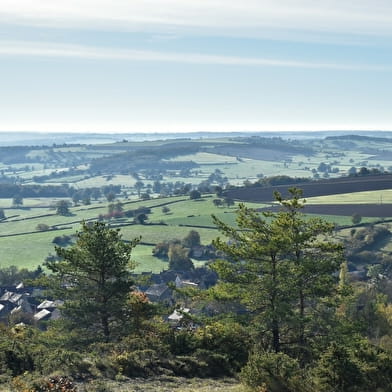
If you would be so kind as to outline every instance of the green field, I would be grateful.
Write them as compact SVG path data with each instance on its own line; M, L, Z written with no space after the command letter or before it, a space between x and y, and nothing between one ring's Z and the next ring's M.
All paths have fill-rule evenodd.
M169 159L172 161L192 161L199 164L225 164L230 163L234 164L238 161L235 157L229 156L210 153L204 152L194 154L190 155L183 155L176 158Z
M105 214L107 210L107 203L93 206L83 206L70 208L71 215L67 216L56 215L53 209L43 208L5 209L6 216L12 217L0 223L0 266L16 265L33 268L42 263L49 253L54 254L54 245L52 241L55 236L74 234L80 227L80 222L97 218L99 214ZM200 225L213 226L211 214L215 213L221 219L228 223L234 223L235 208L217 208L212 204L213 197L208 197L199 201L195 201L182 197L165 198L134 202L124 201L123 205L124 210L135 209L141 206L151 207L152 211L146 224L132 224L133 218L124 218L111 220L110 224L120 228L124 239L129 240L138 237L142 237L142 242L154 244L159 242L176 238L183 238L191 230L193 225ZM136 271L152 271L157 272L167 267L167 264L152 256L152 246L138 245L134 251L134 259L138 263ZM194 228L200 233L202 244L209 244L219 234L215 228ZM38 231L37 226L40 222L58 229L42 232ZM162 207L154 207L167 203L171 211L166 214L162 212ZM32 206L36 202L44 203L44 200L32 200L26 199L25 203Z
M32 207L19 209L9 208L5 209L6 216L10 218L0 223L0 266L16 265L20 267L33 268L41 264L48 255L55 253L52 241L55 236L74 234L80 227L80 223L84 220L97 219L98 215L107 213L107 203L99 203L89 206L80 206L70 208L71 215L67 216L56 215L54 208L34 208L35 205L48 205L53 204L53 200L38 199L25 199L24 204ZM198 200L190 200L185 196L137 201L122 200L124 210L135 209L141 206L151 207L151 213L145 225L133 224L133 218L111 219L110 224L120 228L124 240L141 237L143 243L152 244L177 238L181 239L193 228L199 232L202 243L207 245L220 234L214 226L211 214L215 215L221 220L230 225L235 225L236 207L227 208L214 206L213 201L216 196L212 195ZM136 272L149 271L158 272L168 267L166 263L152 256L153 245L138 245L133 252L133 258L137 263ZM335 203L339 200L346 200L364 202L382 193L378 192L363 192L359 194L341 195L308 199L309 203L320 203L320 199L328 203ZM340 216L324 215L323 218L339 225L351 225L351 216ZM44 232L38 231L37 226L40 222L57 229ZM246 203L249 207L258 208L267 206L262 204ZM378 219L365 217L361 222L373 222ZM162 207L165 203L170 210L167 214L163 212ZM2 199L0 205L7 205L11 200ZM392 191L384 192L389 196L392 202ZM386 203L388 198L384 195Z
M74 186L75 188L79 189L91 187L100 187L110 185L123 185L126 187L133 187L136 181L133 176L127 175L129 176L121 175L116 175L108 180L107 177L103 176L92 177L87 179L83 179L75 181Z
M311 214L307 215L309 216L313 216L321 218L328 222L333 223L339 226L351 226L352 224L352 216L333 215L316 214L318 215ZM367 217L362 217L361 223L370 223L377 222L381 219L377 218Z
M392 203L392 189L386 190L368 191L342 194L314 197L306 199L308 204L368 204L366 203L373 204Z

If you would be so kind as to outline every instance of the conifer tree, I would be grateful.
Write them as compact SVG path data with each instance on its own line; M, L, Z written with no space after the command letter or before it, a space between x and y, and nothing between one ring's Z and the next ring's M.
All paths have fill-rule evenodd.
M69 248L56 247L56 251L61 261L48 261L45 266L53 272L52 289L56 298L65 300L62 312L71 329L84 331L95 339L107 342L113 339L116 331L124 320L126 312L125 308L133 283L131 276L132 263L130 259L132 250L139 240L135 239L129 243L123 242L118 229L112 229L104 223L97 222L91 225L84 223L81 230L77 235L76 244Z
M258 345L262 345L264 349L276 352L282 351L282 346L298 352L297 356L302 356L309 340L325 333L323 329L330 320L326 320L324 316L332 317L336 303L333 299L337 289L337 272L342 261L342 249L341 245L328 239L332 232L334 226L318 218L307 218L301 211L304 206L301 191L293 187L290 191L290 199L286 200L278 193L274 195L281 208L278 212L268 212L260 213L241 204L237 213L237 226L233 227L213 217L215 223L226 239L217 238L214 242L215 247L225 255L224 259L215 262L213 268L219 273L220 285L235 294L246 307L252 317Z

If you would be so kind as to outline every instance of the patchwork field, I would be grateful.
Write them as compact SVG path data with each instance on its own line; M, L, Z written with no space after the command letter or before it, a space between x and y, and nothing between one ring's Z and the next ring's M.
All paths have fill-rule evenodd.
M316 182L295 185L303 189L307 203L306 212L323 217L329 221L345 226L351 225L353 213L361 215L363 223L392 219L392 175L383 173L392 168L392 141L383 137L348 136L309 138L308 134L301 140L291 140L284 137L244 136L206 137L146 141L124 140L115 143L76 145L55 145L51 139L49 146L15 147L0 147L0 184L41 187L58 185L64 186L63 194L55 198L23 196L23 206L13 207L12 193L0 199L0 207L7 218L0 222L0 264L34 267L42 263L49 253L54 253L53 237L61 235L71 235L77 231L82 221L94 220L108 212L108 203L104 193L91 201L91 205L71 207L68 216L57 216L54 206L61 198L71 202L73 192L83 193L87 188L103 189L108 186L117 186L116 196L125 211L143 206L152 208L146 224L135 224L131 218L110 219L110 224L120 228L125 240L141 236L143 242L134 250L134 258L138 262L137 271L158 271L166 267L165 263L152 257L151 252L155 243L176 238L183 238L192 228L200 232L202 244L209 244L219 234L213 225L212 214L230 225L235 225L235 207L218 207L214 205L215 194L205 195L201 201L189 201L188 190L201 186L207 187L207 192L214 192L216 186L229 189L228 184L240 186L256 182L264 177L287 176L294 178L323 178ZM266 207L272 203L274 189L286 194L288 186L262 187L251 186L225 191L227 196L258 208ZM358 171L362 166L384 175L360 177L339 178L351 170ZM145 193L151 195L151 200L139 201L139 195ZM48 225L49 231L40 231L38 225ZM164 191L152 190L157 181ZM185 196L163 197L181 193L186 187ZM163 212L162 207L166 204L170 211ZM34 192L28 196L42 194Z
M124 240L129 240L141 237L141 243L134 249L133 258L137 263L136 272L149 271L158 272L168 267L166 263L152 256L152 250L155 243L177 238L181 239L192 229L198 230L203 244L208 244L219 235L212 221L211 214L215 213L220 219L230 224L235 224L235 207L227 208L214 206L212 197L206 197L197 202L183 197L174 197L135 202L123 200L123 210L136 209L142 206L151 208L151 213L145 224L135 224L131 218L110 219L110 225L120 228ZM74 234L79 228L82 221L96 220L100 214L107 214L108 206L107 202L90 206L71 207L69 216L58 216L53 209L28 207L20 209L7 208L3 210L8 218L0 222L0 262L1 266L16 265L20 267L34 268L42 263L49 254L55 254L53 241L54 237ZM49 230L41 231L37 228L40 223L48 226ZM52 205L53 201L40 199L39 203ZM162 212L162 206L169 207L169 212ZM26 205L34 205L34 200L30 201L26 199ZM7 201L1 200L1 204L6 205ZM259 208L263 204L254 204Z
M183 196L142 201L136 201L123 200L122 204L125 211L143 206L151 208L151 213L145 224L135 224L131 218L110 219L110 225L120 228L124 240L141 237L141 243L135 248L133 255L137 272L147 271L158 272L167 268L167 263L152 256L152 249L156 243L177 238L182 239L191 229L198 230L203 244L208 244L220 234L213 225L212 214L228 224L235 225L236 208L218 207L213 204L214 196L208 195L199 200L192 200ZM74 234L79 228L82 221L96 220L99 215L107 213L108 203L99 203L89 206L70 207L70 216L58 216L53 209L46 207L35 208L34 205L52 205L53 201L41 199L26 199L26 205L33 206L20 209L6 208L5 213L8 218L0 223L0 262L2 266L17 265L21 267L34 268L42 263L49 254L55 254L53 241L54 237ZM378 221L382 218L392 217L392 204L384 204L380 205L367 203L313 204L317 199L310 199L304 212L321 216L327 220L342 226L351 225L351 216L355 213L362 216L362 223ZM247 206L261 210L268 208L270 204L246 202ZM375 195L363 193L350 195L361 202ZM49 231L41 231L37 228L39 224L49 225ZM8 200L0 200L1 205L6 205ZM162 209L163 205L170 209L165 213ZM328 196L331 200L339 196ZM351 196L345 195L343 201Z

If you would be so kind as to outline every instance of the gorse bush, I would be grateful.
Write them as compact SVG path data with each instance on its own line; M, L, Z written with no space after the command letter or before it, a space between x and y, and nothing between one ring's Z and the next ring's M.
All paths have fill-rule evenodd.
M299 362L295 359L283 353L261 352L255 352L250 355L249 360L242 370L240 376L241 379L244 384L254 389L264 388L267 392L295 392L304 391L304 389L299 389L298 380L300 373L300 369Z

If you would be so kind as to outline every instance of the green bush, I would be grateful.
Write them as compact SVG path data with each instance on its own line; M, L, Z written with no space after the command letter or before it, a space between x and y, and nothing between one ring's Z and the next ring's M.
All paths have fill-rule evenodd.
M176 356L176 357L167 362L166 366L175 376L191 378L196 377L205 377L208 372L208 364L203 359L197 358L193 356Z
M43 374L49 374L55 371L67 374L67 375L82 378L88 376L90 372L91 363L87 362L80 353L59 348L53 348L50 350L46 350L39 355L35 356L36 368Z
M232 364L228 355L223 354L212 351L213 350L198 349L194 355L198 363L203 365L199 367L198 372L200 377L213 377L230 376L234 373ZM206 366L204 366L205 362Z
M363 341L352 347L339 345L334 343L322 354L313 371L315 384L317 392L341 391L346 392L366 392L371 391L384 392L388 392L392 391L392 355L372 345L367 341Z
M242 370L240 375L241 381L253 390L262 390L262 388L269 392L303 392L307 391L306 386L302 381L301 373L298 361L283 353L254 352L249 358L248 362Z
M4 374L11 374L12 376L16 376L26 372L34 370L34 359L28 347L18 343L14 342L13 343L10 341L8 345L6 344L0 344L0 368Z
M197 348L204 349L222 355L231 365L232 371L239 371L245 364L248 358L248 354L250 346L248 333L244 327L237 323L228 321L226 322L215 322L198 329L195 334L197 341Z
M146 349L145 350L141 350L114 354L112 357L113 362L119 373L129 377L144 377L151 376L155 374L159 374L159 358L155 350Z

